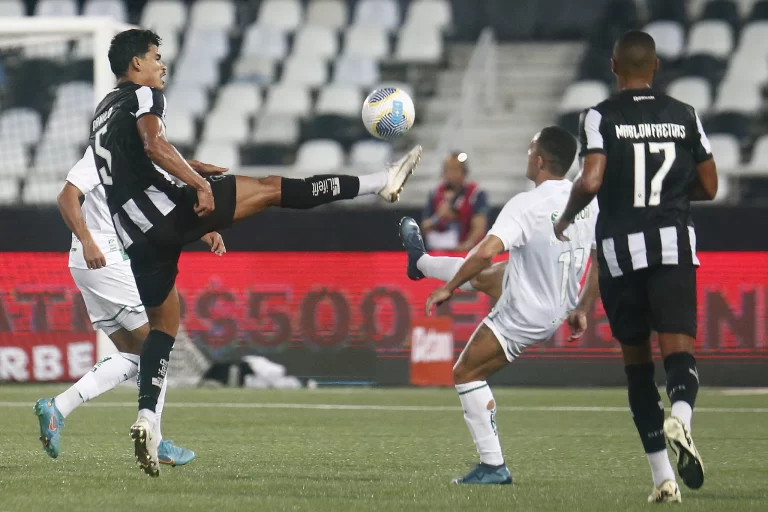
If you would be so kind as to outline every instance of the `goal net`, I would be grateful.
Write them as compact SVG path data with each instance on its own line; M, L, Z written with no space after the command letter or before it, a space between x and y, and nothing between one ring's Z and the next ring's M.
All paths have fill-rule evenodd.
M110 42L114 34L132 27L104 17L30 18L0 18L0 204L21 204L52 208L69 169L81 158L88 143L89 128L95 106L115 85L107 55ZM182 326L181 333L176 343L169 374L171 385L196 385L211 364L193 345ZM37 286L60 290L63 272L65 280L68 275L66 254L61 254L61 266L30 269L36 276ZM97 335L96 360L116 350L109 340L100 330ZM68 292L77 297L78 292L69 278L71 286ZM50 324L57 330L76 327ZM81 303L73 299L72 304Z

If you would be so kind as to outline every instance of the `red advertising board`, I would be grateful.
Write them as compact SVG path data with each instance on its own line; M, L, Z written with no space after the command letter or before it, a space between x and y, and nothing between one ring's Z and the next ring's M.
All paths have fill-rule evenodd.
M401 253L229 253L220 259L208 253L185 253L181 259L178 283L183 302L183 325L196 342L214 357L230 357L245 352L271 352L298 346L321 351L335 351L350 347L370 347L389 357L407 357L412 321L424 317L423 306L428 295L439 283L433 280L411 281L405 277L405 255ZM63 377L70 375L67 343L94 339L85 309L67 269L66 253L0 253L0 347L22 347L30 360L29 378L34 378L35 354L30 347L51 345L58 346L64 366ZM766 317L768 313L768 252L742 253L700 253L702 266L698 274L699 333L697 353L699 357L755 358L768 356ZM617 351L600 304L595 310L586 336L574 343L569 343L564 329L548 342L526 352L527 357L617 357ZM451 317L455 351L459 350L492 305L489 298L477 293L460 293L438 313ZM49 339L39 334L51 334L57 337Z

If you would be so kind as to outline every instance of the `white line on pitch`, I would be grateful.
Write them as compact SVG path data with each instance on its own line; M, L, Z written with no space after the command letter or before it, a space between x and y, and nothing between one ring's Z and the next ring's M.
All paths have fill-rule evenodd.
M330 410L365 411L402 411L425 412L462 411L460 407L451 406L365 405L322 404L280 403L180 402L169 402L174 407L203 408L275 409ZM577 406L502 406L498 410L522 412L620 412L625 413L629 411L628 407ZM694 411L709 413L768 413L768 408L733 408L699 407ZM98 402L85 404L89 407L102 408L129 407L136 407L136 402ZM0 402L0 407L32 407L32 402Z

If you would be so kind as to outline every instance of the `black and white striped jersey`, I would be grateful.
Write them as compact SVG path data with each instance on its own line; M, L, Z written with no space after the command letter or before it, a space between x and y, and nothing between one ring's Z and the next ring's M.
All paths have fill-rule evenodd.
M163 93L156 89L124 81L104 97L96 109L91 130L90 141L99 175L107 196L107 203L119 237L127 250L134 243L147 241L146 233L155 225L161 223L183 198L183 192L166 172L154 165L145 152L136 124L138 119L145 115L156 115L165 121L166 103Z
M695 249L695 233L690 212L690 189L697 177L696 165L712 157L710 145L694 107L649 89L624 90L581 114L579 131L580 157L595 152L605 153L607 161L604 178L598 197L600 211L596 233L601 272L616 277L632 271L656 265L698 264Z

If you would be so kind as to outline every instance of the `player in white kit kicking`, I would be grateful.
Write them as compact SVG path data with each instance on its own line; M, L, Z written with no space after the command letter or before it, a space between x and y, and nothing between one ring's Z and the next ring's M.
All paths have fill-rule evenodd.
M516 359L526 347L549 339L567 318L572 330L572 336L579 336L586 327L586 312L592 307L597 294L597 270L595 264L594 240L597 206L593 203L582 211L568 233L569 241L563 243L554 237L552 222L565 207L573 183L564 178L576 154L576 141L568 132L556 127L547 127L534 137L529 147L526 177L536 184L536 189L516 195L505 205L487 236L464 259L446 258L427 260L432 266L452 267L456 275L444 277L449 281L430 295L426 305L427 315L434 306L449 300L457 288L478 287L499 299L495 307L478 327L461 354L453 369L455 386L464 410L464 417L480 456L480 464L466 475L452 482L463 484L511 484L512 478L502 454L495 421L496 403L486 379ZM409 254L409 278L425 277L421 269L424 249L417 225L412 220L401 223L401 236ZM593 262L584 292L579 296L579 284L585 272L587 260L591 256ZM509 262L492 265L492 259L505 251L509 252Z
M141 346L149 331L148 320L137 289L129 260L119 241L107 206L104 189L100 182L91 147L70 171L58 200L62 216L73 234L69 260L70 272L81 293L93 326L108 335L118 349L118 353L101 360L75 384L54 398L43 398L36 403L34 409L40 423L40 439L48 456L55 458L60 454L60 437L65 418L77 407L137 375ZM158 451L160 462L172 465L185 465L195 458L194 451L174 445L171 440L162 440ZM209 233L204 239L216 254L221 255L226 251L219 233ZM168 384L166 380L158 406L158 436L160 436L160 413ZM79 200L84 196L82 207Z

